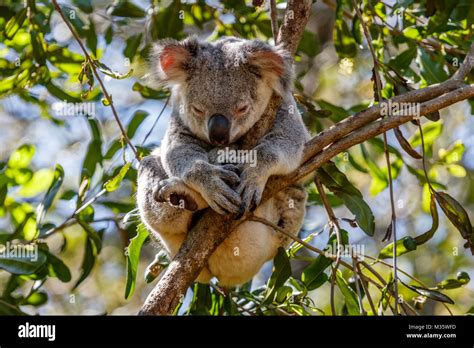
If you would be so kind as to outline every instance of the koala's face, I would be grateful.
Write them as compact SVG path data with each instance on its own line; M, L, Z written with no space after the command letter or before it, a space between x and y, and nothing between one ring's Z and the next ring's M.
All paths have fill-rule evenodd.
M216 146L231 144L247 133L263 114L273 92L283 94L288 87L291 71L290 59L283 51L271 47L259 41L252 41L233 38L226 38L213 43L201 43L194 39L188 39L182 42L168 42L158 47L159 71L160 77L172 86L177 109L184 122L196 136Z

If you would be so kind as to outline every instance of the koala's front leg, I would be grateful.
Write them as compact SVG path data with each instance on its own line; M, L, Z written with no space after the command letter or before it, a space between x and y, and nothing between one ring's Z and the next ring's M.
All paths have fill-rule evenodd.
M160 187L159 183L168 179L158 156L147 156L141 161L138 173L137 192L137 203L140 213L141 218L154 237L161 239L170 253L173 254L177 251L188 230L191 223L193 212L178 206L173 206L166 202L157 201L155 197L157 196ZM192 199L189 190L185 192L181 191L180 193L188 203Z
M169 179L161 164L160 157L151 155L146 157L141 161L138 173L137 198L137 204L140 212L141 218L151 233L153 237L159 239L165 247L170 256L174 257L183 243L192 221L193 213L191 210L179 206L174 206L166 202L162 202L155 200L158 196L162 198L168 195L168 202L173 200L169 197L173 194L178 194L181 198L179 199L186 201L185 205L196 204L197 209L201 209L205 202L198 194L187 187L179 179L175 180ZM212 277L206 266L200 274L196 281L206 283Z
M241 201L239 196L234 189L240 181L239 176L229 167L210 164L207 152L210 150L209 145L195 137L182 123L176 114L171 119L170 124L162 144L163 158L163 165L167 173L182 180L185 185L190 188L199 193L202 197L213 210L221 214L225 214L227 212L236 214L240 212Z
M301 117L297 110L294 100L291 97L290 101L281 106L277 113L274 124L270 132L264 136L258 145L254 148L256 161L253 163L244 163L242 173L240 179L241 181L237 191L241 196L244 210L255 209L261 201L263 191L270 176L275 175L286 175L299 167L302 158L304 145L308 138L308 134L304 125Z

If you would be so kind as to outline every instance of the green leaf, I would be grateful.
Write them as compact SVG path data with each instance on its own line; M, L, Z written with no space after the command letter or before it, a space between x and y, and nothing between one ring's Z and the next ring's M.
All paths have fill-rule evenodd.
M23 312L16 305L10 304L5 301L1 299L0 300L0 315L5 316L24 316L27 314Z
M408 154L412 157L416 159L421 159L422 157L417 151L413 149L408 141L403 135L399 127L395 127L394 129L394 133L400 145L405 151Z
M332 263L332 259L326 257L320 254L308 267L306 267L301 276L302 283L304 283L308 290L313 290L321 286L327 281L328 277L324 272Z
M64 263L62 260L50 253L47 254L49 276L54 277L56 277L63 282L69 282L71 279L71 274L69 269Z
M41 32L35 29L31 29L30 30L31 44L33 52L33 55L37 63L44 65L46 64L46 55L44 43L44 38ZM33 28L35 28L38 26L33 26Z
M430 229L426 232L419 236L415 237L415 242L416 240L417 245L421 245L425 243L433 237L438 228L439 224L439 220L438 213L436 205L435 198L434 194L431 194L430 199L430 211L432 218L432 225Z
M423 37L420 33L419 28L415 26L411 26L405 28L402 33L407 38L419 41L424 38Z
M128 58L132 61L137 51L142 39L143 34L141 33L139 34L130 36L126 41L126 46L123 52L124 56Z
M473 230L469 217L467 213L463 207L452 197L446 193L442 192L436 192L434 193L436 200L445 214L448 218L458 230L461 234L463 238L467 240L466 247L470 247L472 252L474 253L474 245L472 240Z
M91 0L73 0L74 4L75 4L84 12L89 14L93 12L93 7L91 3Z
M48 297L47 293L43 292L34 292L21 302L23 303L21 304L28 305L32 305L37 307L42 305L46 303L48 301Z
M355 195L351 195L342 192L342 193L335 194L343 200L344 204L355 216L357 223L362 230L369 236L373 236L375 232L375 221L374 216L371 210L369 205L360 197Z
M347 178L336 166L333 162L328 162L319 168L317 172L318 177L325 186L339 198L343 201L344 205L355 215L358 225L364 232L370 236L373 236L375 232L375 222L373 214L368 204L364 201L361 193Z
M88 238L90 239L94 246L97 253L102 249L102 234L103 230L97 231L94 230L87 222L88 221L83 220L81 215L78 215L77 218L79 224L83 229L86 233Z
M126 73L124 74L113 71L113 70L98 60L94 60L94 65L102 72L108 76L109 76L115 79L124 79L130 77L133 72L133 69L131 69Z
M9 251L5 245L0 245L0 249L6 257L0 257L0 269L3 269L10 273L14 274L23 275L29 275L34 273L46 262L47 258L44 252L34 248L37 248L33 245L23 246L21 250L17 245L15 250L17 254L21 251L25 253L25 256L32 256L30 257L9 256L7 253ZM13 247L10 245L10 249Z
M446 167L449 173L455 177L465 177L467 174L466 170L463 166L456 164L452 164Z
M419 286L409 285L400 280L401 283L408 288L413 291L421 295L431 299L435 301L453 304L455 303L452 299L440 292L436 290L424 288Z
M184 21L181 16L182 11L184 11L183 2L179 1L172 1L168 7L163 6L159 12L155 14L151 17L151 36L153 40L168 38L173 38L178 39L182 38L183 34L184 25Z
M105 189L109 192L112 192L119 188L120 184L130 168L132 162L128 162L122 167L117 175L111 179L107 181L104 185Z
M302 36L298 46L298 51L304 53L310 57L315 57L320 50L320 48L319 41L317 36L311 32L307 30L305 30Z
M469 283L470 279L469 274L465 272L458 272L456 279L446 279L441 282L437 284L436 289L453 289L461 287Z
M21 187L18 193L23 197L33 197L37 195L42 192L47 190L51 184L54 178L54 173L55 173L52 169L46 168L45 169L41 169L34 173L32 178L26 183Z
M113 37L113 27L114 26L110 25L109 26L105 32L104 38L108 46L112 41Z
M22 26L27 16L27 9L28 8L24 7L11 18L10 19L7 23L4 30L5 36L7 39L11 40Z
M344 20L342 2L338 0L336 11L336 18L334 30L334 44L336 51L340 58L349 58L354 57L357 53L357 44L347 24Z
M36 212L37 216L37 220L36 221L38 226L40 226L43 220L46 213L51 206L62 184L64 177L64 171L61 165L57 164L55 169L53 181L52 182L42 201L38 207Z
M400 256L409 252L417 249L417 247L425 243L432 238L437 230L439 225L439 221L438 214L436 206L436 202L433 193L430 199L430 210L432 218L432 225L430 229L426 232L414 238L409 236L407 236L397 241L397 256ZM389 258L393 257L393 242L382 249L379 254L378 258L383 259Z
M425 150L429 148L439 136L442 132L443 128L443 122L430 122L423 125L422 128L425 146ZM421 135L418 129L410 139L410 143L412 147L416 147L421 145Z
M273 261L273 271L271 276L267 284L267 294L262 302L263 303L271 303L275 298L276 293L278 289L282 286L291 275L291 266L286 252L284 248L280 247Z
M133 115L133 116L128 125L127 130L127 135L130 139L133 138L138 128L142 123L149 115L149 113L145 111L141 110L137 110Z
M57 86L51 82L49 82L44 85L50 94L56 97L62 101L78 103L82 102L82 100L79 94L70 94L66 92L61 88Z
M169 92L168 92L164 90L155 90L151 88L144 86L137 82L136 81L132 87L132 90L135 91L139 92L142 97L148 99L154 99L159 100L167 98L169 96Z
M349 315L361 315L357 295L347 282L343 277L341 272L337 269L336 276L336 283L341 292L345 298L345 302Z
M395 68L396 69L403 71L409 68L409 67L411 63L416 57L417 53L416 46L411 46L394 58L390 60L389 65Z
M337 122L342 120L349 116L351 113L347 110L339 106L333 104L321 99L319 99L315 101L326 115L329 116L332 121ZM330 112L329 114L327 113Z
M85 244L83 261L81 267L81 274L79 278L74 285L73 290L77 288L89 275L92 270L95 263L95 260L98 253L97 249L91 238L87 237L85 240Z
M361 24L360 19L358 16L354 16L352 23L352 35L357 43L357 44L362 45L363 37Z
M23 144L17 149L12 153L8 161L8 167L17 169L18 168L27 168L30 163L35 153L35 148L33 145L27 144Z
M388 185L388 179L384 172L370 156L363 144L361 144L361 150L363 158L368 168L372 178L371 185L369 191L371 195L376 195L385 189Z
M92 177L96 170L97 165L102 163L103 158L102 155L102 139L99 126L96 120L89 119L89 124L92 136L92 140L89 144L83 164L82 171L82 177Z
M425 83L425 85L429 85L445 81L448 77L448 75L444 69L444 62L442 57L438 56L434 57L428 53L424 48L418 48L418 55L417 62L420 67L420 73Z
M353 195L357 196L362 197L362 195L358 189L348 180L344 173L342 173L332 161L327 163L323 164L318 172L319 177L325 186L331 191L335 193L341 191Z
M145 226L141 222L137 227L137 235L129 241L130 243L127 249L127 279L125 293L125 298L128 299L133 294L136 282L136 276L137 270L141 249L149 234Z
M414 250L416 250L417 246L416 240L410 236L406 236L401 239L397 240L396 244L397 248L397 256L400 256ZM379 259L384 259L393 257L393 249L394 244L390 242L390 244L384 247L380 252L378 256Z
M438 155L441 161L445 162L447 164L452 164L460 161L465 151L465 145L459 141L457 141L451 146L447 149L443 149L443 148L439 150Z
M90 17L89 20L89 24L87 30L85 31L85 35L87 47L91 50L94 56L98 55L97 54L97 41L98 43L97 35L95 29L94 20L93 22L92 17Z
M111 15L120 17L137 18L143 18L146 14L146 12L141 8L129 1L119 1L114 3L111 10L109 9Z

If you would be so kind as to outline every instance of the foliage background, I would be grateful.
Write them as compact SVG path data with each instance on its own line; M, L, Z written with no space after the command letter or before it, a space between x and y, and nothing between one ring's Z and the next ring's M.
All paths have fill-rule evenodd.
M2 1L0 5L0 76L0 241L39 241L46 258L36 265L21 265L0 261L0 314L24 313L33 314L136 314L152 287L143 280L146 266L154 259L156 249L147 242L138 258L135 252L141 248L129 248L130 259L123 253L140 224L133 212L137 162L123 143L109 106L102 102L103 95L87 69L83 69L84 56L62 20L49 1ZM167 125L169 108L159 117L168 96L167 91L154 89L146 78L148 52L152 41L168 37L180 39L192 34L211 40L226 34L272 41L268 7L255 8L250 2L187 1L106 1L72 0L59 3L92 55L109 68L103 70L110 75L114 71L131 76L118 79L105 75L105 83L130 138L143 155L158 145ZM399 75L383 71L385 80L384 98L403 92L408 88L404 78L415 88L443 81L456 70L471 42L474 7L468 0L378 1L363 1L364 13L373 37L379 59ZM373 99L370 55L349 0L316 2L296 57L295 90L306 122L311 131L317 132L369 105ZM256 314L330 314L328 279L310 291L300 276L317 255L303 249L291 261L293 278L279 287L278 296L269 299L270 290L265 288L273 267L268 263L250 285L233 293L233 300L206 286L197 286L189 293L179 313L202 314L238 314L235 302L256 301L263 304L259 310L247 304ZM442 111L440 122L423 119L430 178L460 202L471 218L474 204L474 121L470 102L462 102ZM384 160L379 140L364 143L367 156L358 145L335 159L337 166L362 193L375 218L375 235L371 238L359 228L344 222L351 244L364 247L366 254L376 256L387 243L381 241L390 222L389 198ZM432 239L418 249L399 258L399 267L432 287L462 271L472 276L474 262L459 233L439 210L440 226ZM431 222L426 182L421 171L421 163L405 154L391 132L388 141L393 146L392 165L397 204L399 236L416 236L429 229ZM302 237L317 232L311 244L323 249L328 239L327 217L313 186L309 185L310 201ZM456 302L449 306L455 315L473 311L474 288L469 284L444 292ZM59 101L92 103L95 117L59 115L52 105ZM125 163L133 163L117 186L103 192L104 183L119 173ZM428 300L419 312L423 314L448 314L439 302ZM335 197L330 195L337 217L353 218L353 214ZM349 299L344 293L336 292L337 307L346 314ZM419 148L414 125L405 125L402 132ZM97 195L97 200L72 219L71 215L81 205ZM409 303L418 294L400 285L401 294ZM385 279L389 279L390 268L375 265ZM352 275L344 270L343 276L349 282ZM130 273L136 267L136 285ZM124 294L134 286L134 290L126 300ZM278 2L279 12L285 8L285 2ZM38 208L47 207L44 217ZM78 80L84 70L82 86ZM407 283L411 281L402 275L401 279Z

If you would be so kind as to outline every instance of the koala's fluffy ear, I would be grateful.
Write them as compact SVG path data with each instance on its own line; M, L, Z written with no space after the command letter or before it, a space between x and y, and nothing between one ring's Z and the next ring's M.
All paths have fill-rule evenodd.
M184 82L190 70L191 65L191 61L195 56L199 46L198 40L193 36L182 41L172 40L164 40L157 43L153 48L152 63L157 72L160 82L170 85L180 84Z
M292 69L292 58L290 54L280 46L272 47L262 42L254 40L251 43L247 57L247 62L252 66L257 69L263 80L267 82L279 95L284 95L285 91L289 89L291 83L293 70Z

